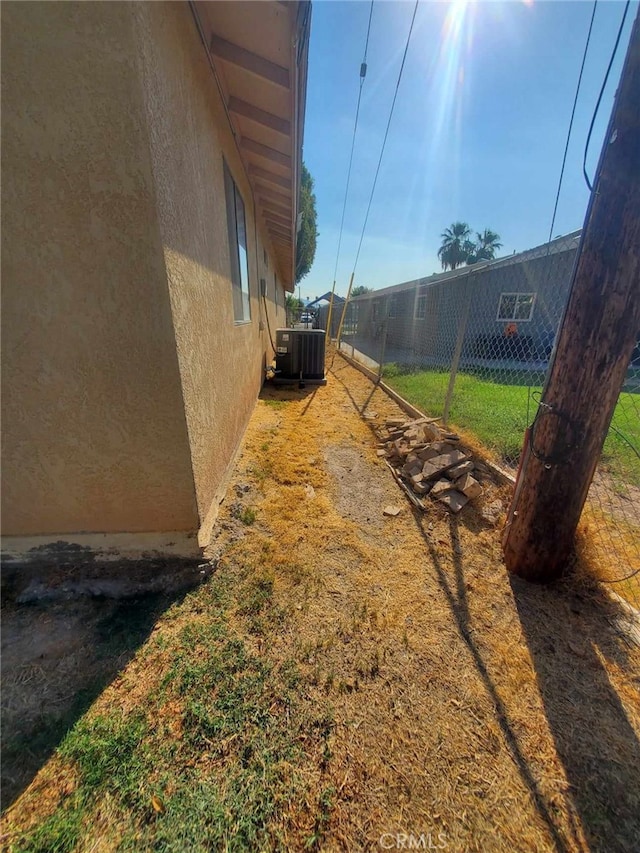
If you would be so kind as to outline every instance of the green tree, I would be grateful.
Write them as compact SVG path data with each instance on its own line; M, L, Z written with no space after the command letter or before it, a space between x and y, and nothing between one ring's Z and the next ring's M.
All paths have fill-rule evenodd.
M367 287L363 285L359 285L352 288L351 297L354 297L366 294L372 292L372 289Z
M499 234L491 229L485 229L482 233L476 232L476 241L471 240L471 230L468 224L464 222L455 222L441 234L442 243L438 251L443 270L449 269L453 270L465 263L469 265L481 261L494 260L497 251L502 247Z
M483 233L477 233L475 245L469 255L467 263L473 263L484 260L486 261L494 259L497 251L503 246L500 240L500 235L490 229L484 229Z
M454 270L466 262L472 245L470 240L471 230L468 224L464 222L454 222L450 227L445 229L441 236L442 242L438 252L438 257L440 258L443 270L449 269Z
M287 311L295 312L300 310L304 307L302 300L290 294L286 295L286 307Z
M313 191L314 185L313 178L303 162L302 169L299 206L300 218L300 227L297 237L296 270L296 283L306 276L310 270L314 261L318 234L316 223L316 198Z

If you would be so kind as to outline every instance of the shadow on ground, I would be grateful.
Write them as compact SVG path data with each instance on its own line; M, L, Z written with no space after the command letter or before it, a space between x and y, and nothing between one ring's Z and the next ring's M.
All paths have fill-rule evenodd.
M424 540L440 587L445 596L460 637L468 649L490 699L505 742L541 819L547 826L553 850L559 853L580 848L595 852L629 851L640 836L640 745L619 698L600 660L600 654L627 670L627 646L616 623L617 606L598 589L580 589L569 580L545 587L533 585L514 577L510 581L523 633L532 661L548 727L568 781L567 802L572 819L572 837L568 838L556 819L554 799L546 793L534 761L522 745L520 734L491 674L481 637L472 622L467 593L468 586L459 534L460 519L452 516L449 521L454 572L444 566L425 526L424 515L413 512L415 522Z
M108 597L103 594L76 594L82 583L82 572L73 571L74 593L65 596L57 586L48 597L22 604L15 598L14 580L3 576L2 643L2 749L1 808L6 809L28 785L79 717L126 666L149 635L160 616L172 605L182 600L192 584L145 593L139 584L123 598ZM195 578L193 567L186 574L183 564L173 566L175 574ZM131 568L122 567L123 577L131 579ZM57 581L64 574L57 566L55 572ZM46 585L46 574L37 583ZM115 570L112 563L109 570L112 577ZM163 566L170 573L172 566Z
M570 786L568 794L577 821L581 824L589 849L595 851L630 850L640 837L640 744L627 716L621 698L612 685L602 662L603 658L628 671L627 648L619 630L614 627L617 605L602 592L591 591L581 594L562 583L549 587L536 587L514 577L511 584L523 632L533 663L548 725Z

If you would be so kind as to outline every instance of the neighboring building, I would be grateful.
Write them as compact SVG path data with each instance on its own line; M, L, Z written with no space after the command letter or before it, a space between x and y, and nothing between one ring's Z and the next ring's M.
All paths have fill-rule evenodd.
M46 552L51 543L60 542L121 554L149 551L194 555L206 545L228 475L273 352L269 336L284 322L285 291L293 291L310 14L309 2L43 3L2 3L2 164L3 552L15 557Z
M463 365L490 367L521 366L525 363L539 371L548 360L567 299L581 232L577 231L533 249L490 262L484 262L378 290L356 298L350 303L345 320L343 339L375 360L381 351L384 336L384 361L396 361L445 367L451 363L459 336L463 339L461 355Z

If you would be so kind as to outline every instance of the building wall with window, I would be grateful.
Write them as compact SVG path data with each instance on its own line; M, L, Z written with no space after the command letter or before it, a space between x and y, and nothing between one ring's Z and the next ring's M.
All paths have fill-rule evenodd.
M254 213L251 192L218 91L212 83L211 72L191 16L181 4L167 4L161 15L154 4L135 4L138 43L142 46L143 91L149 118L152 168L154 174L160 230L173 316L198 507L204 539L217 510L219 493L249 418L272 353L268 330L284 324L284 296L275 305L277 270ZM238 207L244 214L242 245L238 252L237 233ZM265 279L266 301L260 295L260 279Z
M272 355L268 332L284 322L283 277L254 212L252 194L188 4L5 3L2 10L3 208L2 257L3 293L3 551L14 556L52 541L79 542L92 548L196 553L206 540L221 492ZM241 319L234 309L233 258L224 175L225 162L245 209L246 292ZM259 297L259 279L266 279L266 301Z
M465 305L469 299L468 317L462 359L504 358L512 349L517 357L544 362L549 356L568 295L579 239L579 232L553 241L550 247L544 246L486 264L479 264L397 285L356 298L353 303L362 319L356 330L362 347L373 358L384 334L387 354L410 360L414 356L445 366L451 362ZM511 346L500 346L504 337L512 337Z

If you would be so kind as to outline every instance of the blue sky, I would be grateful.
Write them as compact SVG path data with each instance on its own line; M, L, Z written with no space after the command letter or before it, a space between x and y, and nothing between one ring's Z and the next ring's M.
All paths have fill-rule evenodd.
M582 0L434 2L421 0L354 283L376 288L427 275L440 269L436 254L442 230L455 220L466 220L476 231L489 227L500 233L504 245L500 255L531 248L547 239L572 105L593 4ZM314 267L301 284L301 296L313 298L332 288L348 162L370 4L368 0L315 0L313 8L304 148L304 159L314 178L320 234ZM335 291L346 293L413 10L413 0L375 0L352 175ZM588 128L625 5L617 0L599 0L573 130L554 234L564 234L582 226L589 193L582 175L582 157ZM588 160L589 174L594 172L638 3L633 2L592 137Z

